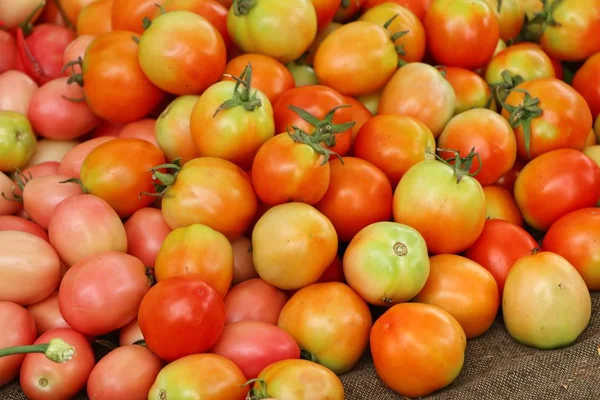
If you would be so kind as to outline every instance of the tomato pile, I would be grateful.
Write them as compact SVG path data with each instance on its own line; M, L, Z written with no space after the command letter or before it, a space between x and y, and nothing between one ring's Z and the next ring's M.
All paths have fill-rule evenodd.
M0 1L0 386L17 379L28 399L66 399L85 389L90 399L343 400L342 376L369 352L380 380L401 396L424 397L451 384L462 370L469 340L484 335L499 316L515 341L541 350L570 346L586 328L591 318L591 291L600 290L600 57L600 0L19 0Z

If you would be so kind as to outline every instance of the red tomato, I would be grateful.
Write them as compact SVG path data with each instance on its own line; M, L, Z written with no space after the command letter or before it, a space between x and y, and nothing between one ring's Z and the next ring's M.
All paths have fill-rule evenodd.
M102 119L99 125L92 133L92 138L102 137L106 136L107 137L112 137L116 138L119 134L124 125L125 124L119 123L113 123Z
M233 285L258 277L257 273L254 266L252 256L252 246L251 239L245 236L241 236L231 241L234 259L232 283Z
M38 225L33 222L21 217L9 215L2 215L0 218L0 231L20 231L29 233L39 237L47 242L49 241L48 235L45 230Z
M146 267L154 267L157 255L167 235L171 232L171 228L167 225L160 209L150 208L143 208L138 210L125 222L124 226L127 237L127 248L129 254L139 259Z
M113 31L130 31L141 35L144 31L143 21L144 17L148 18L152 18L156 11L156 4L162 4L164 0L113 0L111 19Z
M317 30L319 31L328 26L332 22L335 15L342 2L341 0L311 0L316 12L317 18Z
M346 22L356 15L363 6L367 0L342 0L341 4L334 17L334 20L338 22Z
M17 59L19 57L16 42L14 36L8 32L3 30L0 33L0 49L3 55L2 59L0 61L0 74L1 74L7 71L14 70L16 65Z
M334 282L338 282L345 283L345 279L342 261L340 257L336 256L333 261L327 269L321 276L317 282L318 283Z
M416 17L420 19L424 19L426 13L430 6L431 0L366 0L362 10L368 10L381 4L388 3L396 3L406 8L416 15Z
M300 348L292 336L282 328L265 322L253 321L243 321L225 325L223 331L216 344L211 348L210 352L227 358L235 363L247 379L255 379L263 369L276 362L283 360L300 358Z
M492 185L483 187L486 200L486 215L487 219L501 219L522 227L524 221L512 194L509 190L501 186L495 185Z
M517 178L525 164L522 160L517 159L512 169L498 180L495 184L506 189L512 194L513 192L515 182Z
M159 147L156 136L156 120L152 118L147 118L132 122L124 125L118 136L120 138L136 138L148 141L157 147Z
M138 322L144 338L149 348L162 359L166 361L173 361L192 354L205 352L215 344L223 329L225 321L225 308L222 298L216 290L197 276L191 274L171 278L160 282L153 286L144 298L139 309Z
M146 347L137 345L126 345L115 349L101 359L93 368L87 381L87 394L90 399L99 400L130 399L146 399L149 391L163 366L163 362Z
M344 96L345 103L351 105L350 109L352 113L352 119L355 123L352 129L352 143L354 143L359 131L364 124L374 116L365 105L359 100L355 98L348 96Z
M0 301L0 325L4 327L0 332L0 348L6 348L16 346L24 346L33 344L36 338L36 327L34 319L27 311L27 310L18 304L6 301ZM8 383L17 377L26 354L18 354L0 358L0 387Z
M573 78L572 86L576 90L584 97L592 113L592 117L595 119L600 113L600 51L586 60L584 64L578 69Z
M535 229L546 231L556 220L573 211L583 208L595 206L600 196L600 167L591 159L581 152L573 149L561 149L548 152L529 162L522 170L515 183L514 194L516 202L526 222Z
M65 320L60 312L58 298L58 291L55 291L44 299L36 303L29 305L27 309L35 321L35 325L38 336L52 329L59 328L71 328Z
M285 292L270 285L259 278L253 278L234 286L228 293L224 299L225 309L225 316L227 324L243 321L260 321L276 325L281 311L288 300L288 298Z

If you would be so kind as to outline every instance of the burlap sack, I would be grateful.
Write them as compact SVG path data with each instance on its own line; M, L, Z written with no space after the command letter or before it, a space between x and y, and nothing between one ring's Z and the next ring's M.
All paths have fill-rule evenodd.
M600 400L600 294L594 294L592 319L590 325L574 345L561 350L541 351L522 346L513 341L504 328L501 321L497 321L485 335L469 342L464 367L458 378L451 386L425 399L437 400ZM352 371L342 377L346 390L346 400L397 400L402 398L386 388L378 378L368 355ZM0 389L0 400L21 400L26 399L16 382ZM83 394L76 399L87 399Z

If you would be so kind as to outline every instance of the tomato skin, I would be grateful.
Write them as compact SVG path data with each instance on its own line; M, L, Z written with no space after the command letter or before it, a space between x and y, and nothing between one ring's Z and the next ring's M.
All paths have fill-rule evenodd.
M398 303L409 301L423 288L429 275L429 259L425 241L419 232L408 226L391 222L379 222L367 226L354 236L345 252L343 260L343 267L344 275L349 285L366 301L371 304L381 306L388 306Z
M567 346L574 342L587 326L591 316L591 297L584 281L575 268L564 258L554 253L544 251L526 256L517 261L508 274L504 289L502 306L504 323L510 335L519 343L539 349L554 349Z
M116 139L112 137L108 136L106 137L100 137L87 140L79 144L67 152L62 159L58 169L58 174L67 176L71 178L80 178L81 167L85 159L95 148L104 143Z
M156 4L162 4L164 0L113 0L111 19L113 31L129 31L140 35L144 32L143 21L144 17L152 18L156 10Z
M0 330L0 347L4 348L16 346L32 345L37 336L35 321L25 308L15 303L6 301L0 301L0 323L5 329ZM25 357L25 354L4 357L0 359L0 387L8 383L18 376L21 365Z
M331 171L331 178L329 186L325 195L315 207L329 219L335 228L340 242L350 242L359 231L369 224L381 221L388 221L392 214L392 207L393 189L386 175L379 169L367 161L354 157L344 157L343 163L338 159L330 161ZM352 215L354 217L349 220L348 215Z
M28 306L27 310L35 322L35 327L37 331L37 335L41 335L49 330L57 328L70 328L60 312L58 298L58 291L55 291L42 300Z
M485 0L488 5L494 10L498 18L500 34L500 39L507 41L514 39L518 36L524 24L525 10L521 1L522 0Z
M31 221L21 217L13 215L0 215L0 231L20 231L32 234L48 242L49 241L47 232L41 227L35 223Z
M227 21L228 32L233 40L244 53L258 53L272 57L285 64L297 59L305 52L316 37L317 29L317 15L311 0L290 0L283 2L276 0L261 0L252 5L249 10L245 10L246 6L241 1L235 0L229 11Z
M113 30L112 23L112 14L113 0L95 0L88 4L83 8L81 10L76 21L71 21L76 24L76 31L78 36L87 35L91 35L96 37Z
M327 283L318 283L305 287L292 296L283 308L279 317L278 326L288 332L294 338L301 348L309 352L317 358L318 363L330 369L339 376L351 370L361 357L368 345L368 339L372 324L370 311L365 301L348 286L338 282Z
M31 99L38 89L37 83L30 77L26 74L18 70L10 69L0 74L0 110L13 111L26 115L28 110ZM9 35L12 41L12 36L6 32L1 30L0 37L4 34ZM1 39L0 40L1 47Z
M398 56L396 49L387 32L383 27L370 22L358 20L342 26L326 37L316 51L314 62L314 68L317 78L320 83L333 89L344 95L356 96L369 94L383 87L398 68ZM355 79L358 75L362 79Z
M241 321L260 321L276 325L281 311L288 300L287 294L283 291L278 289L259 278L254 278L233 286L224 299L226 318L226 323L229 324Z
M138 323L137 318L128 324L120 329L119 330L119 346L131 345L140 340L143 340L143 336L139 327Z
M214 345L222 331L225 320L225 309L222 298L216 290L195 274L188 274L167 279L158 283L150 289L142 301L139 309L138 322L144 338L149 348L163 360L170 362L192 354L205 352Z
M458 321L447 312L435 306L417 303L396 304L384 313L374 324L370 337L370 346L376 372L386 385L400 395L410 397L418 397L425 396L450 384L458 375L462 369L465 349L467 344L465 334ZM398 363L397 359L402 359L403 363Z
M483 188L486 200L486 219L502 219L518 226L523 226L524 221L512 194L509 190L501 186L495 185L488 186L484 186Z
M472 1L468 0L432 0L431 4L424 19L424 26L427 33L427 50L439 64L454 67L462 67L468 69L475 69L483 66L492 58L500 36L499 22L494 10L483 0Z
M367 11L382 4L387 3L394 3L404 7L412 12L418 19L423 20L427 11L429 8L432 0L366 0L363 7L363 11Z
M351 105L350 109L352 113L352 119L355 123L352 129L352 144L354 144L359 131L362 126L369 120L374 116L365 105L359 100L355 98L348 96L344 96L345 103ZM348 152L351 154L351 151Z
M85 99L90 109L98 116L113 123L127 123L135 121L146 116L158 106L163 99L164 93L147 78L139 64L139 46L132 38L132 32L115 30L97 37L87 48L83 62L83 74ZM118 9L116 3L120 0L115 0L115 5L113 12ZM154 4L156 0L151 0Z
M592 113L592 118L597 118L600 114L600 50L599 52L587 59L583 65L578 69L573 78L572 86L576 90L584 97Z
M450 83L454 90L456 98L455 114L459 114L474 108L484 108L495 109L496 106L493 100L491 91L489 86L483 78L476 73L467 69L456 67L438 67L439 70L443 72L446 80Z
M503 82L502 72L506 70L514 77L519 76L525 81L541 78L555 78L555 71L551 60L538 44L534 43L525 42L515 44L508 47L496 54L486 66L484 77L488 84L493 85L497 85Z
M162 281L174 276L179 276L187 274L195 274L216 290L223 298L227 293L232 282L233 266L233 252L231 244L224 235L207 226L199 224L195 224L187 227L178 228L169 233L164 240L156 258L155 275L158 282Z
M591 159L581 152L573 149L561 149L546 153L529 162L522 170L515 183L514 194L516 202L526 222L534 228L543 231L548 230L554 222L564 215L579 209L595 206L599 198L600 184L600 167Z
M164 240L171 231L171 228L165 222L160 210L148 207L137 210L125 223L124 226L127 237L127 243L128 253L142 261L145 266L150 267L154 267L156 261L156 257Z
M60 338L74 347L75 352L72 359L64 363L56 363L50 360L43 354L35 353L26 355L20 373L20 385L27 398L33 400L72 398L85 386L88 377L94 365L94 354L87 338L75 330L67 328L57 328L46 332L37 339L34 344L48 343L52 338Z
M432 132L435 138L439 136L445 126L455 113L456 96L451 85L435 67L422 63L410 63L397 71L388 82L381 95L378 107L378 114L393 114L410 116L423 122Z
M326 27L332 22L335 15L337 11L341 5L341 0L311 0L316 12L317 20L317 30L320 31Z
M567 214L555 222L548 231L543 239L542 246L543 250L555 253L567 259L577 270L584 280L590 291L596 291L600 290L600 266L597 248L599 243L598 238L600 234L600 214L596 208L585 208Z
M174 184L170 187L162 201L162 211L166 222L173 229L199 223L210 227L224 234L228 239L232 240L244 233L251 223L257 210L257 200L251 184L251 180L243 170L234 164L225 160L209 157L202 157L190 161L184 165L178 175Z
M0 143L0 171L10 171L27 166L34 156L37 140L27 116L15 111L4 111L0 110L0 138L3 140Z
M594 126L594 131L597 139L597 141L600 136L600 113L596 119Z
M251 239L245 236L241 236L231 241L234 259L233 266L233 270L232 285L234 285L258 277L258 275L255 269L252 258L252 248Z
M152 144L158 148L160 148L157 142L155 131L156 121L154 118L145 118L140 120L126 124L119 133L118 138L135 138L144 140Z
M198 153L190 133L190 121L193 108L200 96L192 95L181 96L172 101L169 105L160 115L156 121L155 129L157 142L160 148L164 153L167 160L171 162L177 158L181 158L181 166L190 160L198 157Z

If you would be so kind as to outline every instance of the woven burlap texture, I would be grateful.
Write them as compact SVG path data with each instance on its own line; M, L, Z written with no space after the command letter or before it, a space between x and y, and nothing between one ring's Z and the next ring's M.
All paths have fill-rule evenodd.
M600 294L593 294L593 304L592 319L589 326L575 344L564 349L547 351L540 351L517 344L508 334L499 319L486 334L476 339L469 341L464 368L456 381L448 387L426 398L430 400L600 400ZM390 391L378 378L367 354L353 371L341 377L346 389L346 400L396 400L404 398ZM0 389L0 400L21 400L26 399L16 382ZM83 394L76 399L87 399Z

